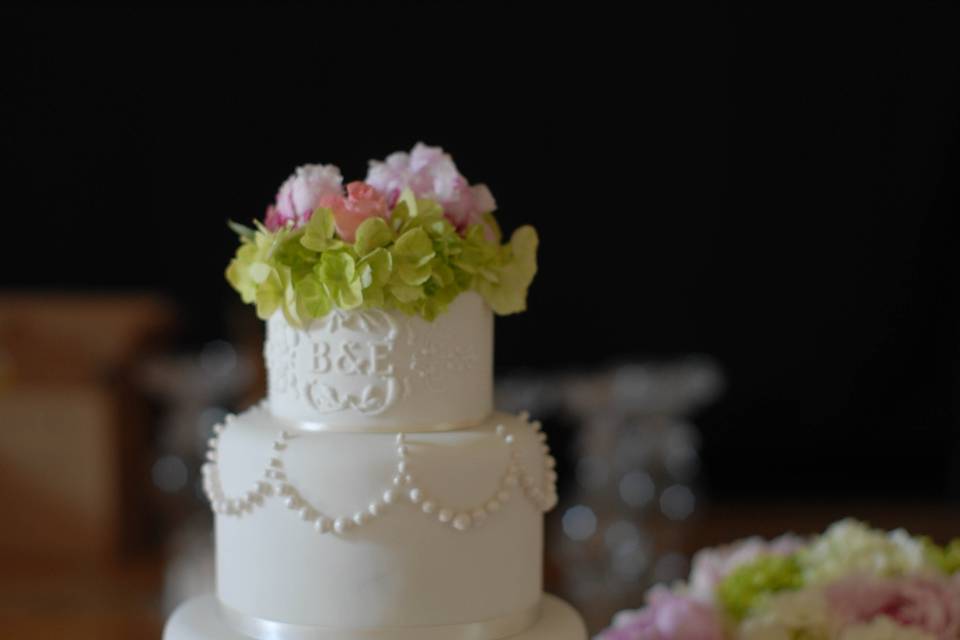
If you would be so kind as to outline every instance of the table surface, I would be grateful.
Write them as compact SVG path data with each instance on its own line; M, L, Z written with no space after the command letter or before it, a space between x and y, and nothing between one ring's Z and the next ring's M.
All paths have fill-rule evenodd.
M0 557L0 626L4 637L32 640L114 640L155 639L160 637L163 623L160 604L163 577L163 561L157 557L136 558L116 563L64 561Z
M73 562L0 557L0 626L6 637L34 640L147 640L160 637L164 619L161 603L164 563L159 555L109 563ZM700 515L688 524L684 543L688 554L705 545L711 545L755 534L770 537L786 531L805 533L821 530L829 523L846 515L856 516L884 528L903 526L912 532L928 534L941 541L960 534L960 509L950 505L894 504L802 504L758 502L749 504L715 505L703 509ZM607 619L608 613L584 611L585 616L594 630Z

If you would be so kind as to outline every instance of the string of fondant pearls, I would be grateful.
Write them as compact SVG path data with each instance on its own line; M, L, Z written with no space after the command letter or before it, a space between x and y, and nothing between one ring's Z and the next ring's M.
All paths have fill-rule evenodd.
M349 515L333 516L321 513L287 480L282 454L296 437L288 431L280 431L272 443L271 457L261 479L242 496L228 498L222 489L217 464L220 435L236 418L228 415L223 425L214 426L214 437L209 440L208 461L203 467L204 489L215 513L228 516L241 516L263 505L266 499L275 496L283 499L286 507L296 512L303 521L312 525L317 532L343 534L380 516L391 506L405 500L427 516L458 531L465 531L483 524L487 518L498 512L518 489L538 508L546 513L557 504L555 461L550 452L540 421L530 421L526 411L519 416L537 432L544 460L542 477L540 481L521 464L515 444L516 438L502 423L496 427L495 436L503 442L509 453L506 469L497 487L487 499L472 507L456 507L442 504L418 483L406 434L400 432L396 437L397 463L391 486L387 487L363 509Z

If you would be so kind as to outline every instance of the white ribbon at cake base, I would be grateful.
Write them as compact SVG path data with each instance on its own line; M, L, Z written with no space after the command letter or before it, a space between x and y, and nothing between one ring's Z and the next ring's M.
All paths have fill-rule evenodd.
M257 640L499 640L525 631L536 623L540 614L540 604L509 615L477 622L413 627L367 628L349 629L320 626L284 623L246 615L220 603L220 614L225 623L238 632Z

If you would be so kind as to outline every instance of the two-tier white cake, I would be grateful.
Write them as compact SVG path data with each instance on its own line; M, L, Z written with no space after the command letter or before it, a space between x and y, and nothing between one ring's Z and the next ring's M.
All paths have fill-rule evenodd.
M587 634L579 617L568 605L542 592L543 513L556 503L554 462L539 423L527 417L494 412L492 399L493 313L482 286L465 287L434 314L421 307L392 309L390 304L348 304L325 272L324 290L334 302L320 314L303 313L312 290L304 286L272 309L258 298L258 311L267 318L268 397L263 403L216 426L202 473L215 515L217 594L184 603L169 620L165 640L496 640L584 640ZM353 237L337 225L336 237L354 241L347 251L362 271L367 233L359 229ZM404 256L402 212L395 208L388 218L397 235L391 274ZM408 296L409 281L383 279L387 292L396 281L396 307ZM432 259L414 258L438 273L437 238L432 234ZM381 300L369 286L359 285L369 299ZM427 300L437 289L425 286L419 300ZM321 252L345 251L338 245L323 245ZM275 234L295 226L285 222Z

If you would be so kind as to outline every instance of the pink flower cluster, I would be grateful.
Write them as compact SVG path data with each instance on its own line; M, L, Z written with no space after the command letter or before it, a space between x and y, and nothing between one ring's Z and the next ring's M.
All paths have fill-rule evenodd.
M404 188L410 188L417 197L434 200L442 206L446 215L458 230L464 230L467 226L481 222L482 214L495 210L496 204L488 188L483 184L471 186L459 172L450 155L438 147L430 147L418 142L410 153L398 152L389 155L384 162L371 161L366 181L386 195L392 207Z
M462 233L471 225L483 223L483 214L494 211L496 204L488 188L483 184L472 185L460 174L451 157L440 148L417 143L410 153L398 152L389 155L384 162L371 161L366 180L348 183L345 194L339 169L332 165L307 165L300 167L280 187L274 204L268 207L264 224L271 232L289 225L295 228L305 224L317 207L326 207L333 211L338 234L344 241L353 242L357 227L366 219L372 217L388 218L403 189L409 188L417 198L433 200L440 204L448 220Z
M647 597L647 606L637 611L625 611L617 615L611 627L599 635L597 640L724 640L724 632L722 620L712 605L682 594L672 592L665 588L661 587L651 590Z
M785 535L771 542L758 538L750 538L727 546L703 550L695 556L688 588L683 591L673 591L657 586L648 593L646 606L640 610L621 612L615 619L613 625L598 636L597 640L724 640L724 620L713 601L717 585L737 568L764 555L787 555L804 546L804 540L793 535Z
M920 630L940 640L957 640L960 636L960 576L949 578L920 576L889 579L870 577L851 577L829 585L826 589L827 600L830 610L846 625L870 622L881 616L886 617L901 626Z
M298 168L281 186L277 194L275 203L267 208L265 219L265 225L269 230L273 231L288 225L298 227L306 222L322 198L342 194L342 177L338 168L332 165L305 165Z
M919 572L901 577L883 577L858 573L826 584L811 586L813 598L795 601L805 614L799 617L822 621L825 626L813 634L816 638L829 631L831 637L889 637L873 628L874 635L846 635L855 630L871 630L870 625L886 624L890 627L913 631L938 640L960 640L960 573L949 576L932 572ZM615 617L612 626L598 635L595 640L724 640L729 632L738 637L734 622L726 617L716 600L716 588L734 569L765 555L793 554L804 546L805 540L793 536L784 536L770 542L755 537L731 545L701 551L695 557L689 582L673 590L655 586L648 594L646 604L642 609L622 612ZM748 635L744 637L782 637L778 635Z

